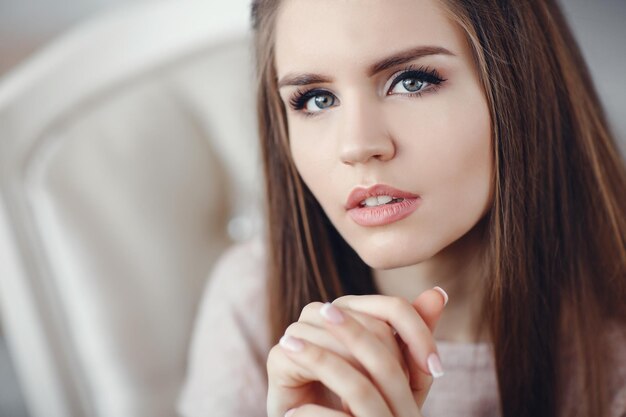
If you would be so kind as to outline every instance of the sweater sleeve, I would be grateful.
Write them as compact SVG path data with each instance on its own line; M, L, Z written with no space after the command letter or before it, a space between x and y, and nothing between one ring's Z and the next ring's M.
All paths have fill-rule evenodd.
M230 248L219 260L208 282L200 307L191 342L186 380L178 402L178 412L185 417L266 417L266 403L267 383L265 363L269 348L266 316L265 312L266 302L262 246L259 240Z

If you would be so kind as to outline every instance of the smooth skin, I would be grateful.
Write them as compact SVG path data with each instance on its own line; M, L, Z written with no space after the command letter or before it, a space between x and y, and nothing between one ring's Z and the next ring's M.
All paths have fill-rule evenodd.
M471 341L480 320L478 308L481 304L480 257L485 244L481 227L493 200L493 155L490 112L469 45L461 29L445 13L439 0L284 0L277 15L275 54L280 96L285 106L291 151L297 170L338 232L372 270L380 295L342 297L332 303L345 318L340 324L326 321L319 302L306 307L297 323L291 325L281 343L272 348L267 365L269 381L268 416L281 417L291 409L292 416L418 416L432 380L428 366L429 355L436 352L435 338L459 342ZM368 227L356 224L344 207L348 196L356 187L383 184L421 196L418 209L402 220L382 226ZM419 56L383 67L374 65L385 59L421 47ZM417 69L437 72L440 82L412 76ZM299 110L293 107L295 95L314 91ZM428 288L443 286L450 295L450 304L444 309L441 294Z
M267 409L269 416L283 416L286 412L295 408L290 416L311 415L316 412L320 415L421 417L419 410L425 399L432 382L427 359L436 349L432 333L445 305L445 299L439 290L425 291L412 305L402 298L377 295L339 297L332 304L344 320L340 323L332 322L322 314L323 303L311 303L304 308L299 320L288 328L282 341L271 349L267 363L269 386ZM336 396L330 396L318 383L328 388ZM305 404L313 404L317 407L300 407ZM341 399L341 407L337 397Z

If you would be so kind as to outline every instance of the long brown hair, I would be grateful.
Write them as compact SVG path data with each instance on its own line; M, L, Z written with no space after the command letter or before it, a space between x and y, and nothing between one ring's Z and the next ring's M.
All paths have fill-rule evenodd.
M577 380L567 388L576 392L577 410L584 416L605 416L604 362L603 324L611 320L623 326L626 316L626 170L580 51L555 0L441 0L452 19L464 29L478 68L491 112L496 179L494 200L488 218L489 247L485 256L488 268L484 315L494 347L502 416L553 417L564 407L564 372L558 359L566 345L574 352ZM371 270L338 234L298 174L290 154L285 113L276 84L273 29L280 0L256 0L253 7L258 76L258 117L267 188L269 309L272 340L277 340L291 322L297 321L302 308L311 301L328 301L345 294L375 293Z

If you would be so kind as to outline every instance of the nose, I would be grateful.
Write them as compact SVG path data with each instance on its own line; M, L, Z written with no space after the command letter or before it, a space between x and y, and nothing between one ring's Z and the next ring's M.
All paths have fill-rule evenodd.
M350 104L344 103L340 122L342 126L339 130L340 156L341 162L347 165L363 164L373 160L388 161L394 157L396 149L393 139L387 129L384 113L373 100L355 99Z

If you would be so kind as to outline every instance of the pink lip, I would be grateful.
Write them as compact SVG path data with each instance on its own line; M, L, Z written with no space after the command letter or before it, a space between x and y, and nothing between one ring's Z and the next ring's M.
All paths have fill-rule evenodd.
M400 220L407 217L417 209L420 198L418 195L396 189L392 187L384 185L376 185L369 188L358 188L352 191L347 200L345 207L353 220L358 224L362 226L379 226L389 224ZM405 201L374 207L363 207L359 204L364 200L370 197L386 195L396 198L401 198Z

